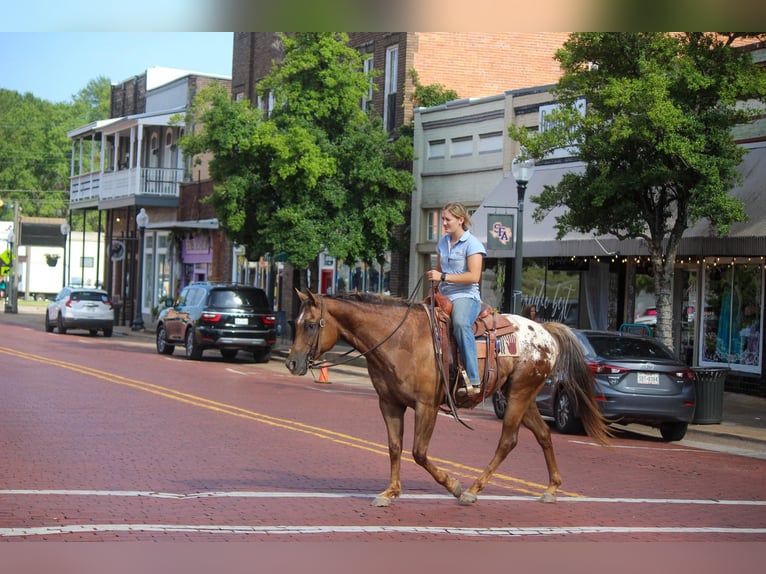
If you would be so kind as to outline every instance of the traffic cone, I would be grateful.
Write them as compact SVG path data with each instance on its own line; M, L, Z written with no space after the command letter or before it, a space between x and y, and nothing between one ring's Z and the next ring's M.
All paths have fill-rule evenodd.
M329 383L329 369L326 362L323 362L320 371L319 383Z

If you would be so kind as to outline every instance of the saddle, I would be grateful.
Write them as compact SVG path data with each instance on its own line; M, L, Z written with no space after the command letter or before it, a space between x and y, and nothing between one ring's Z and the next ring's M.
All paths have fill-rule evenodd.
M452 304L447 297L435 290L432 323L432 333L440 369L444 376L448 378L449 390L456 406L463 408L472 408L494 393L498 387L499 356L517 356L515 333L519 328L505 316L494 311L492 307L483 303L479 314L473 325L474 336L476 340L479 369L482 374L481 383L481 392L471 396L457 394L463 366L451 325L451 316ZM430 296L424 303L430 315Z

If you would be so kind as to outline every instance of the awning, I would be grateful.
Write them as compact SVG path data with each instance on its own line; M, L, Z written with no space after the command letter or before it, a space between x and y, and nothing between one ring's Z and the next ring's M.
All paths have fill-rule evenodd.
M179 221L173 221L151 222L147 224L146 229L162 230L187 229L219 229L219 222L217 218L212 218L210 219Z
M62 234L61 226L66 223L66 219L60 218L23 217L20 222L21 232L18 245L33 246L64 247L67 239L66 235Z
M538 223L533 220L533 213L538 205L530 198L541 194L545 185L556 185L567 172L583 172L584 163L566 163L542 165L537 167L525 193L524 216L523 252L525 257L541 257L606 256L616 251L625 255L645 253L646 250L641 248L638 240L621 241L609 236L600 236L596 238L592 235L572 232L567 234L562 240L556 240L555 217L563 212L565 208L558 208L547 215L544 220ZM509 172L487 196L475 213L471 217L473 225L471 232L487 246L488 227L493 221L492 215L517 215L517 186L513 177ZM487 257L500 258L512 258L515 254L515 242L510 242L507 249L487 249Z

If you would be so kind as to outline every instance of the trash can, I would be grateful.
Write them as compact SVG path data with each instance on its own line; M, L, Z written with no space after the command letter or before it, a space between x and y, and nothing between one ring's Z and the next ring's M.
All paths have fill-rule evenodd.
M722 421L723 399L725 383L730 368L716 368L698 367L693 369L696 375L696 408L692 424L718 424Z

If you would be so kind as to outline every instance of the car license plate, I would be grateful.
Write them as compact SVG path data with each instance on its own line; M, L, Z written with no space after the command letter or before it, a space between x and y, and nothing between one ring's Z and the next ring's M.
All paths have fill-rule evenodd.
M637 374L638 378L637 381L639 385L659 385L659 374L655 373L644 373L640 372Z
M244 318L238 317L236 318L235 319L235 325L248 325L249 321L248 318Z

